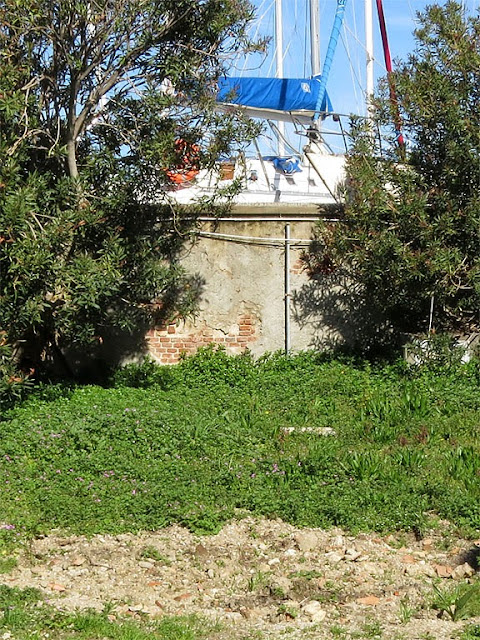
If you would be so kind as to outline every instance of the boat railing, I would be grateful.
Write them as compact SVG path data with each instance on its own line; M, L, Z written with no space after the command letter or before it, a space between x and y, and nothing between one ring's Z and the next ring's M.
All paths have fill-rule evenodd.
M350 130L349 125L353 117L357 121L365 121L366 124L372 121L367 117L350 114L332 113L321 112L319 119L307 118L302 114L290 112L290 123L293 127L293 133L305 139L308 143L315 142L321 144L328 154L335 155L344 155L348 153L351 147ZM273 139L282 142L287 155L302 156L302 151L295 147L278 125L277 121L273 119L268 119L267 123L273 135ZM381 133L376 130L375 137L380 148Z

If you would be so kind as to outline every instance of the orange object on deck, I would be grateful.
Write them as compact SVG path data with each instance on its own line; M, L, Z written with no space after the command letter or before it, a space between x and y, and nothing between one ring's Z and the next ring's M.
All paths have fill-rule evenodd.
M176 185L180 185L191 181L195 178L199 171L199 149L198 145L186 141L182 139L175 140L175 152L178 157L178 161L176 165L165 172L169 180Z

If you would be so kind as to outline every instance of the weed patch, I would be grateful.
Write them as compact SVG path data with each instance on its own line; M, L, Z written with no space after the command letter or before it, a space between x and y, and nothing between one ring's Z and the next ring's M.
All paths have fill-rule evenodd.
M340 526L353 531L424 530L433 513L472 533L480 527L480 432L480 404L478 364L470 363L435 371L328 358L309 353L287 358L277 354L254 361L248 354L234 359L210 348L170 369L149 363L117 372L110 387L43 387L3 416L0 449L1 506L0 542L40 533L54 526L84 533L148 530L178 523L200 533L214 533L238 512L281 518L296 525L321 527ZM326 426L334 436L320 435Z
M29 588L22 590L0 585L0 631L4 632L2 637L23 640L42 638L82 640L97 638L112 640L199 640L211 638L216 626L207 624L193 617L186 618L166 618L159 621L134 621L115 618L110 607L106 607L103 612L90 611L67 613L55 609L44 601L39 591Z

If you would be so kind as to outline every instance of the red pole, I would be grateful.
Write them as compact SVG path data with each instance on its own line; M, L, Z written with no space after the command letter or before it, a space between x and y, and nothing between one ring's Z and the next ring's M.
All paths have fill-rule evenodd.
M395 125L397 136L397 141L400 147L404 147L405 144L403 136L401 132L401 121L397 98L393 78L393 72L389 46L382 0L376 0L377 11L383 47L385 64L386 67L389 86L390 99L395 110Z

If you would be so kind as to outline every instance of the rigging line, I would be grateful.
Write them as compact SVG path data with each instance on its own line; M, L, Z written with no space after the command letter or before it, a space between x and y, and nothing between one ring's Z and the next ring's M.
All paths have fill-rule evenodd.
M352 80L352 84L354 91L355 97L355 101L358 105L358 102L363 101L363 94L361 74L360 73L353 62L348 44L349 43L344 41L344 37L342 34L342 41L344 44L345 50L349 64L350 69L350 73ZM360 87L362 94L359 98L358 91Z
M350 47L350 40L346 36L347 31L352 31L348 25L348 21L347 18L344 22L342 30L340 34L340 39L342 43L345 54L347 58L349 71L351 79L351 85L354 94L355 104L358 104L363 101L363 96L359 99L357 87L361 87L360 75L356 66L353 62ZM353 17L352 18L354 33L357 34L355 6L355 3L351 3L349 8L348 15Z
M262 24L265 18L271 10L274 0L263 0L257 8L257 12L254 23L255 27L252 38L254 41L258 40ZM244 72L247 68L247 60L248 56L243 56L240 52L238 58L242 58L243 64L241 71ZM266 4L269 1L269 5L263 10ZM238 63L234 63L236 68L241 68L236 66ZM264 13L259 13L262 9ZM267 56L268 52L264 55Z
M295 36L295 42L297 43L297 47L299 47L298 42L299 42L298 38L299 34L299 21L298 2L299 1L295 0L294 4L293 19L293 23L291 29L292 37L288 37L288 42L287 51L289 51L293 42ZM302 37L302 42L303 50L302 54L301 59L305 60L305 47L306 39Z
M349 65L352 84L356 104L361 102L363 105L364 101L362 83L358 62L354 64L351 53L350 46L350 40L347 36L347 31L352 32L351 31L346 23L341 34L341 41L342 41ZM361 95L359 98L358 91L359 87L361 90ZM354 15L355 31L356 29L355 13Z
M344 35L350 34L355 39L356 43L360 46L363 51L365 51L365 44L360 39L357 34L352 31L347 25L345 29L348 33ZM387 71L386 67L382 60L374 54L373 59L376 66L381 68L381 72L383 73ZM347 42L349 41L347 37ZM347 47L347 45L344 46Z

